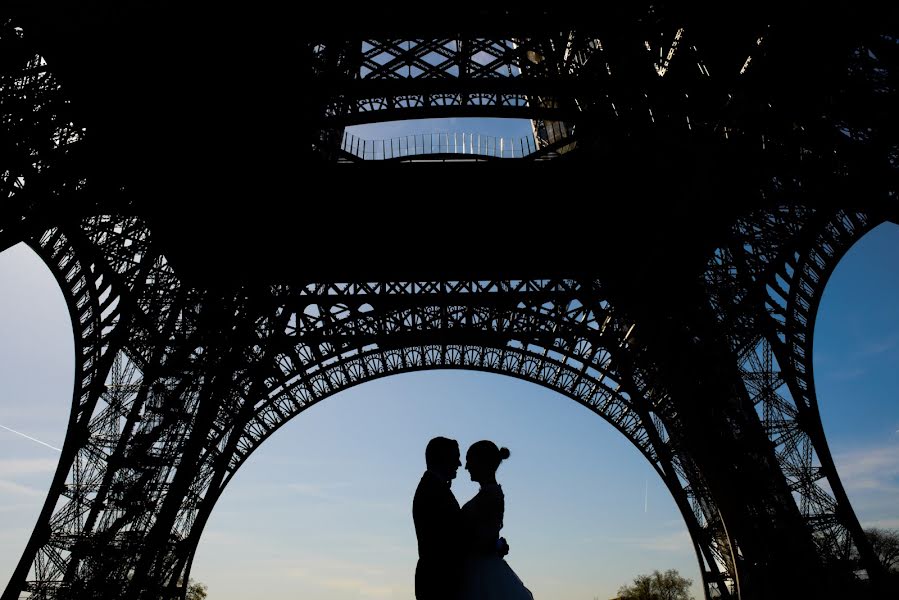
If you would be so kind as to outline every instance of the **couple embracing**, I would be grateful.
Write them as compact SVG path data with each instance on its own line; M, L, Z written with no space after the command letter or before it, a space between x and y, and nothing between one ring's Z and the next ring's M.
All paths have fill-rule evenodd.
M497 447L493 442L485 440L473 444L467 452L465 468L474 482L480 483L480 491L461 508L449 487L461 465L458 442L438 436L429 442L426 449L427 468L416 490L413 503L413 518L418 542L419 558L415 575L415 595L417 600L533 600L533 596L503 558L509 550L504 538L499 537L499 531L503 527L504 497L501 487L496 481L496 471L502 461L510 456L509 449Z

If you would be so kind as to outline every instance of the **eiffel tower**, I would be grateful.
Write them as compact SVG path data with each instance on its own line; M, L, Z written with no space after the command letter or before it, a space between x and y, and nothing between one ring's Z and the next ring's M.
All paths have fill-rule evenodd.
M183 598L195 550L215 503L249 455L288 419L349 386L396 373L435 368L471 369L513 376L554 389L599 414L639 448L669 489L691 535L707 598L770 599L876 597L884 576L840 483L818 414L811 341L822 291L839 260L865 233L884 221L897 222L897 23L895 11L842 3L826 11L810 3L619 2L590 7L494 8L473 1L431 6L401 1L353 7L322 4L288 13L282 3L7 0L0 9L0 250L24 241L44 260L62 289L74 328L76 374L67 436L45 503L3 598ZM434 162L416 148L405 161L369 159L346 144L348 125L428 117L506 117L532 120L535 140L511 159Z

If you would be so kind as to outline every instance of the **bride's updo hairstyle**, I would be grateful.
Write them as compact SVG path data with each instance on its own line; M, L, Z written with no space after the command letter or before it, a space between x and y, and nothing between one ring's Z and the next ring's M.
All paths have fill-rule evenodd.
M492 441L486 440L482 440L472 445L468 451L468 460L476 462L495 472L502 461L510 457L510 452L506 447L498 448Z

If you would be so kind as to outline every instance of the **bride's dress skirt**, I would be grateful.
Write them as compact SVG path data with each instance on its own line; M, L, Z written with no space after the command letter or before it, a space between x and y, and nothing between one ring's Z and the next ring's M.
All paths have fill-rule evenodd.
M465 564L461 590L461 600L533 600L533 594L526 588L521 580L504 559L496 555L488 555L468 558Z

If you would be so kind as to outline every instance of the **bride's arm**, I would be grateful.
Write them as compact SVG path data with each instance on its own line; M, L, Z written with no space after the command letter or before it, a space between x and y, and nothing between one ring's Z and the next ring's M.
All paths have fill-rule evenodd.
M483 498L483 501L477 503L473 506L466 506L466 517L470 547L477 553L492 554L499 554L498 544L499 532L502 526L502 505L493 498ZM500 556L505 555L500 552Z

